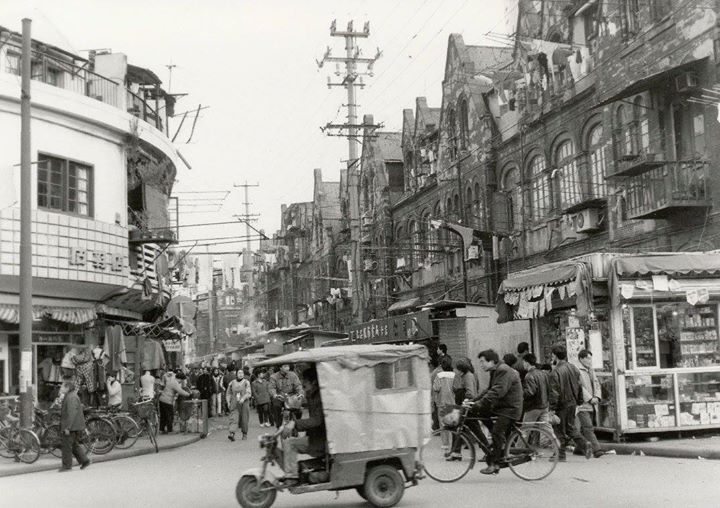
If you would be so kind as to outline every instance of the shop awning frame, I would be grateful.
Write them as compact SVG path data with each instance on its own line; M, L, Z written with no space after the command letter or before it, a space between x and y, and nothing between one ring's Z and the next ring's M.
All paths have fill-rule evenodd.
M409 310L418 308L420 305L420 298L411 298L413 299L401 300L394 303L388 308L388 312L393 312Z
M680 275L720 274L720 251L715 252L693 253L665 253L648 255L628 256L615 258L612 263L614 273L621 278L636 276L661 275L675 276Z

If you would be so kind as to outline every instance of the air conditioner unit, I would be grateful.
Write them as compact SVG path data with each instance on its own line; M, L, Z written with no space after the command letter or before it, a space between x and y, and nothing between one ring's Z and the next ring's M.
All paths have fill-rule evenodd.
M578 212L575 217L575 231L578 233L587 233L597 231L601 229L601 218L598 209L590 208Z
M681 93L694 91L700 86L699 78L696 72L685 72L675 77L676 90Z

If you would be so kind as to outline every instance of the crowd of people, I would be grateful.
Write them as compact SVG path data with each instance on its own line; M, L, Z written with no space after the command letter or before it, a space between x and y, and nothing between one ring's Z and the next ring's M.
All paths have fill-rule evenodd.
M543 422L553 430L559 444L559 454L552 460L565 461L569 450L588 459L603 455L594 431L594 423L601 398L601 390L592 366L592 352L586 349L579 352L579 366L568 362L566 347L558 344L552 348L552 364L541 365L525 341L517 346L517 354L507 354L502 358L491 348L478 354L479 367L489 374L489 386L481 392L478 377L469 358L461 358L455 361L448 355L446 345L440 344L431 364L433 431L441 428L442 418L462 404L469 409L467 426L492 452L486 457L487 467L480 472L487 474L498 474L507 436L515 422ZM445 459L451 461L460 459L460 450L455 450L451 443L446 443ZM480 426L481 421L490 433L491 445Z
M247 439L251 408L256 410L260 427L280 427L283 423L283 411L286 407L297 419L301 418L302 410L303 389L299 378L290 365L283 365L277 368L238 368L234 361L228 365L212 368L193 368L188 370L160 371L153 375L147 371L141 378L141 396L146 399L151 399L155 394L159 394L160 419L160 431L165 434L172 432L174 408L175 404L189 398L206 400L209 419L224 416L229 417L228 432L228 440L235 441L236 432L241 435L241 439Z

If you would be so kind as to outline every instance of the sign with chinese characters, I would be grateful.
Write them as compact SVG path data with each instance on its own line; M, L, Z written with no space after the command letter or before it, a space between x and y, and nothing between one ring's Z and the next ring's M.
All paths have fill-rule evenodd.
M426 310L398 316L392 316L385 318L350 326L348 331L350 343L368 343L411 341L426 339L432 337L432 325L429 317L430 311Z
M69 264L72 266L77 266L90 267L95 269L104 271L108 269L114 272L121 272L123 269L124 255L108 252L85 249L77 247L69 247Z
M182 350L182 342L178 340L163 340L163 345L166 351L169 352L181 352Z

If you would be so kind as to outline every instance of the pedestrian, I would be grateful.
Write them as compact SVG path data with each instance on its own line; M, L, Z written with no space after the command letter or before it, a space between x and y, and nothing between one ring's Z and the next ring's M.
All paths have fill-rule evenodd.
M271 412L276 428L279 428L283 423L283 411L286 401L291 397L302 397L303 391L299 378L295 372L291 371L289 364L282 364L279 371L270 377L269 388L271 399ZM302 415L302 409L290 409L296 418L300 419Z
M454 382L456 375L453 369L452 360L446 356L441 359L441 371L436 375L432 385L432 389L437 410L437 418L439 422L442 422L443 417L452 411L455 403ZM442 447L445 452L445 459L451 458L452 433L448 431L442 431L441 435L442 443Z
M461 404L464 400L468 399L472 400L478 395L479 383L470 359L466 357L459 359L456 366L458 373L454 378L453 383L453 389L455 396L455 400L456 404ZM452 361L450 356L446 355L442 358L446 358Z
M236 377L236 373L235 362L231 361L223 377L223 383L226 390L229 385ZM224 390L222 395L223 401L223 414L228 415L230 414L229 406L229 402L227 399L225 390Z
M438 346L438 363L439 365L443 357L448 357L452 362L452 358L447 352L447 345L442 343L441 342Z
M61 418L60 422L62 455L62 465L59 471L64 472L71 470L73 456L78 461L81 470L89 466L91 462L87 457L83 446L80 442L85 429L85 422L82 404L75 389L75 383L73 379L66 377L63 382L62 390L64 396L61 408Z
M431 416L432 420L431 425L431 430L434 431L438 430L440 427L440 423L438 417L437 395L435 391L431 391ZM442 371L442 367L436 356L435 360L431 358L430 363L430 367L432 368L430 377L432 387L437 375Z
M140 382L141 388L140 394L141 400L150 400L154 398L155 394L155 379L149 370L146 370L140 378Z
M183 389L180 383L175 377L174 372L168 372L165 376L165 383L159 397L160 421L160 430L161 434L167 434L173 432L174 416L174 406L175 398L178 394L189 398L190 394Z
M513 354L512 353L508 353L503 356L503 362L509 366L515 368L518 362L518 358Z
M122 386L112 374L108 374L106 381L107 394L108 398L107 402L108 406L112 409L120 409L122 402Z
M247 437L249 420L249 400L252 394L251 388L249 380L245 379L243 370L236 371L236 379L231 382L227 388L226 396L230 407L230 421L228 427L229 433L227 438L231 441L235 441L235 433L233 429L237 427L242 433L242 439L246 441Z
M563 462L566 461L566 448L570 440L574 441L577 453L583 453L588 460L592 455L592 451L587 442L578 431L575 424L577 406L582 403L582 391L580 381L580 372L577 367L567 362L567 352L565 346L557 345L552 348L552 356L554 367L549 376L549 401L550 409L556 414L561 422L553 427L560 446L559 454L556 460Z
M270 396L268 382L266 378L266 371L260 370L257 374L255 381L251 383L253 396L255 400L259 421L261 427L270 427Z
M526 353L522 359L523 369L526 373L524 380L522 381L523 389L523 405L524 411L523 422L540 422L549 423L549 404L548 399L549 381L547 372L537 368L537 361L535 355L531 353Z
M208 418L213 416L212 406L213 380L209 368L204 368L198 377L197 382L197 389L200 393L200 398L206 400Z
M524 366L523 360L526 355L530 353L529 348L529 344L526 342L520 342L517 346L517 361L513 367L518 371L522 382L527 372Z
M219 369L215 367L212 374L213 386L212 397L211 395L213 413L219 417L223 412L222 403L223 393L226 388L224 381Z
M579 366L582 395L582 403L577 410L577 418L579 422L581 433L590 445L594 457L598 458L604 454L599 445L594 429L593 419L597 413L598 405L601 399L601 388L592 366L592 352L586 349L579 351Z

